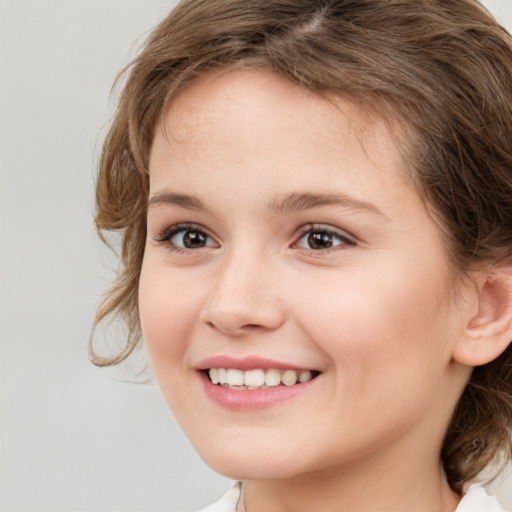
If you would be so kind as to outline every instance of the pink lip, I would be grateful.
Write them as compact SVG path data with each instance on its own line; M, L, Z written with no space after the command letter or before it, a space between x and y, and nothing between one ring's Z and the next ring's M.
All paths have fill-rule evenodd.
M212 383L204 370L211 368L233 368L245 371L253 369L272 369L303 371L311 368L296 366L272 360L255 357L235 358L227 356L216 356L201 361L196 368L204 391L207 397L216 404L226 409L242 411L256 410L270 407L280 402L287 401L308 390L317 381L317 377L305 383L298 383L292 386L283 385L254 390L239 390L226 388Z
M237 411L248 411L261 409L270 407L280 402L289 400L306 391L312 385L316 382L317 378L304 383L297 384L293 386L279 386L256 390L235 390L216 385L211 382L205 372L198 372L206 396L216 404L226 409Z
M236 358L221 355L209 358L203 360L197 365L196 369L200 370L204 370L212 368L230 368L239 369L244 371L256 369L269 369L292 370L299 371L308 370L312 370L312 368L296 366L281 362L252 356L241 358Z

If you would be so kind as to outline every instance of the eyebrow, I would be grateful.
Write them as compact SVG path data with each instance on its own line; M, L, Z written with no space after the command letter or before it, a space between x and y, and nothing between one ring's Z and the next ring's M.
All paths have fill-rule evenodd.
M189 195L165 191L156 194L150 198L148 205L148 209L163 204L169 204L178 206L185 209L196 210L194 211L204 212L209 211L204 204L199 198Z
M312 209L319 207L333 205L347 207L347 208L376 214L386 218L382 211L378 207L373 204L353 197L345 194L302 193L299 192L282 195L270 202L268 206L271 213L276 214L288 213L305 210Z
M312 209L324 206L336 205L374 214L387 218L380 209L373 204L350 196L345 194L334 194L312 193L295 192L278 196L268 203L268 209L271 214L283 214ZM203 202L195 196L167 191L163 191L158 193L151 197L148 203L148 209L163 204L168 204L200 212L209 212L209 210Z

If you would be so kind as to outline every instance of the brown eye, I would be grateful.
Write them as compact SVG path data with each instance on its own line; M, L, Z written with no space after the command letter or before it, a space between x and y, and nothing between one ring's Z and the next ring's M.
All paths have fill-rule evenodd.
M332 247L334 242L333 239L334 237L332 233L322 232L313 232L308 235L307 240L310 249L324 249Z
M349 238L343 234L328 228L320 227L312 228L305 232L296 244L299 248L317 251L326 250L339 246L352 246L356 244Z
M186 231L182 238L184 247L191 249L199 248L206 246L207 236L203 233L195 231Z
M177 229L170 235L166 236L166 240L173 246L178 249L190 249L188 250L200 249L206 247L212 247L216 245L210 236L201 230L189 228L180 228L182 229Z

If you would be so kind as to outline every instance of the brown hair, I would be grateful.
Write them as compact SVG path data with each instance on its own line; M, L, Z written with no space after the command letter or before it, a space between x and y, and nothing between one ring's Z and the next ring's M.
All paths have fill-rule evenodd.
M140 339L137 297L138 283L145 245L148 184L148 163L155 126L177 91L210 70L238 66L263 66L314 92L348 97L402 122L410 131L409 150L412 179L438 219L456 268L462 271L484 264L494 264L510 256L512 245L512 38L476 0L231 0L183 0L152 32L143 49L125 73L127 77L112 126L104 143L97 186L96 226L99 232L122 230L121 269L98 311L94 326L108 317L121 318L129 328L126 344L119 354L109 358L98 357L90 347L93 363L100 365L116 364L128 356ZM442 460L451 487L460 492L462 483L474 478L500 452L508 461L512 452L512 349L511 345L496 361L475 369L453 415L442 450Z

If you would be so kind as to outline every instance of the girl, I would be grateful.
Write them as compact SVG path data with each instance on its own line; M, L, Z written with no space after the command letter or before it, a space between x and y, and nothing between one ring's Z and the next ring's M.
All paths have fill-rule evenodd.
M97 314L96 323L113 314L123 318L130 330L124 350L107 360L91 354L96 365L122 362L143 337L160 387L171 409L203 460L218 472L241 482L207 512L349 511L354 512L492 512L501 510L497 501L473 483L485 467L508 462L512 449L512 273L512 39L475 0L185 0L153 31L140 55L132 62L112 127L104 144L97 187L97 230L123 230L122 270Z

